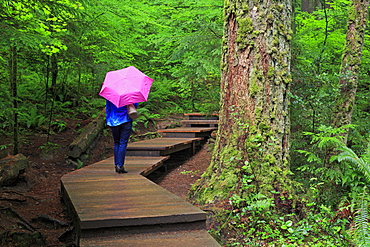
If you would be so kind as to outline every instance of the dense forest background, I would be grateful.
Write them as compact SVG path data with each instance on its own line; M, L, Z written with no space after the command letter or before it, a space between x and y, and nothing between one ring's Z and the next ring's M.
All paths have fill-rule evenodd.
M0 134L12 136L12 142L0 142L0 149L12 148L16 154L20 138L26 132L42 132L51 135L66 128L65 118L86 118L96 116L104 106L104 100L98 94L106 72L133 65L155 80L148 100L139 107L140 118L136 122L147 123L153 119L176 113L195 112L213 113L219 110L220 65L223 23L222 15L223 1L219 0L192 1L158 0L147 1L105 0L77 1L67 0L25 0L21 1L1 1L0 6ZM292 76L290 113L291 119L291 169L295 174L295 180L302 185L300 191L303 200L308 206L306 216L297 217L296 222L279 218L274 224L277 228L257 234L260 238L281 239L302 243L308 241L323 243L332 246L366 243L369 239L367 210L369 206L368 186L370 182L369 142L370 138L370 83L369 30L366 30L355 106L351 125L340 128L330 127L335 110L334 103L339 91L340 70L347 27L349 0L336 0L325 2L293 1ZM347 153L340 160L352 160L347 163L341 162L334 165L326 151L338 144L339 136L349 129ZM261 222L241 222L232 226L243 236L256 235L256 230ZM258 213L266 213L262 204L248 208ZM352 228L356 214L358 219L356 228ZM254 197L254 202L263 202Z

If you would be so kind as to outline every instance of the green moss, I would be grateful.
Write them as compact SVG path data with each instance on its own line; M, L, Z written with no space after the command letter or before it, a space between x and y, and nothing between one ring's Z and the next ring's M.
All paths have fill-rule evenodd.
M252 32L254 33L253 34L256 36L258 36L260 33L260 31L256 30Z
M238 17L236 18L238 25L237 37L236 42L237 42L241 44L241 49L245 48L249 43L247 42L248 38L247 40L248 33L249 34L253 32L253 26L251 18L247 17Z
M270 116L271 119L275 119L276 117L276 112L275 111L271 113Z
M258 126L261 131L263 131L267 130L271 128L270 125L265 122L260 122Z
M279 40L277 36L276 35L273 39L272 45L274 46L278 46L279 44Z
M257 79L253 77L252 79L251 77L249 91L251 97L257 96L256 95L259 91L259 87L257 83Z
M269 21L267 22L272 21L274 20L274 18L272 14L268 14L266 17L266 21Z
M289 73L289 75L286 75L283 79L285 84L286 82L287 84L292 82L292 77Z
M243 12L247 12L245 13L249 12L249 8L247 2L248 1L242 1L241 5L241 9L245 11Z
M261 117L262 109L261 107L256 107L255 110L255 114L257 119Z

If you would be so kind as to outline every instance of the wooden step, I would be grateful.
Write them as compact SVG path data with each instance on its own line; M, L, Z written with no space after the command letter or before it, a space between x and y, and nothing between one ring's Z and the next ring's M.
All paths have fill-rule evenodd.
M182 150L189 149L194 153L196 146L200 145L201 141L204 139L200 137L194 138L169 138L161 137L163 138L158 138L129 143L127 147L127 156L165 156Z
M100 246L113 247L119 247L123 246L138 247L148 246L153 247L217 247L221 246L210 236L206 230L195 230L191 231L165 231L153 233L147 233L133 234L129 235L124 233L117 235L105 237L95 238L85 238L81 239L80 246L83 247L96 247Z
M83 180L87 180L95 178L103 177L110 173L115 171L114 164L114 157L109 158L96 163L74 171L68 174L63 177L65 180L69 179L71 180L76 179L77 181L82 179ZM132 173L139 175L140 174L145 176L151 173L153 166L159 168L163 163L165 161L169 158L169 156L153 157L130 156L126 156L125 165L126 169Z
M125 167L129 172L144 176L147 176L162 166L163 166L165 161L169 159L169 156L161 156L157 157L147 156L126 156L125 163ZM81 179L86 173L86 179L94 177L105 176L107 172L111 172L115 170L114 165L114 157L109 158L101 161L92 165L86 166L82 171L81 169L77 170L72 173L68 174L68 178L74 178L75 175L77 179Z
M188 117L189 120L201 120L199 119L206 120L215 120L219 119L219 114L215 113L216 114L211 114L195 113L186 113L188 114L183 114Z
M217 127L181 127L183 128L164 129L158 130L158 134L159 132L163 137L174 138L187 138L204 137L208 137L211 135L212 131L217 130Z
M217 126L219 121L218 119L210 120L203 119L199 119L197 120L182 120L181 123L183 126L190 127L213 127Z
M113 167L113 159L108 159L70 173L65 175L61 178L61 192L70 214L74 215L75 220L74 225L82 231L86 229L92 229L146 225L150 225L195 222L199 221L205 222L206 216L205 212L197 208L135 172L130 172L131 168L127 167L130 173L124 174L119 174L114 171Z

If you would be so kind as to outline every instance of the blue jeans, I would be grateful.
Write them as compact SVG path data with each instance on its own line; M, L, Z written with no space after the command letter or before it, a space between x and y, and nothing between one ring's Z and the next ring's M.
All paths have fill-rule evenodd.
M124 166L124 163L126 154L126 150L130 135L132 128L132 121L121 124L122 125L111 127L113 137L114 145L114 162L115 166L122 167Z

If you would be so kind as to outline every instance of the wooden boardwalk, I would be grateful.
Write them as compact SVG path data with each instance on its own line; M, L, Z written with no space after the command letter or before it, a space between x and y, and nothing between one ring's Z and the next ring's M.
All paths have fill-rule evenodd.
M163 137L174 138L190 138L205 137L209 137L212 131L216 130L218 128L216 127L181 127L183 128L166 129L158 130L158 131Z
M170 155L178 151L186 149L193 151L195 146L199 145L203 137L186 138L162 138L154 139L130 143L127 150L129 155L126 159L127 174L119 174L114 171L113 157L88 166L65 175L61 178L61 193L69 212L73 216L74 225L78 229L80 246L203 246L221 246L206 232L206 213L178 197L149 180L145 177L163 165Z
M159 156L168 155L182 150L189 149L194 153L195 151L195 147L200 144L202 138L166 138L160 137L162 138L158 138L140 141L128 144L127 149L127 156Z

